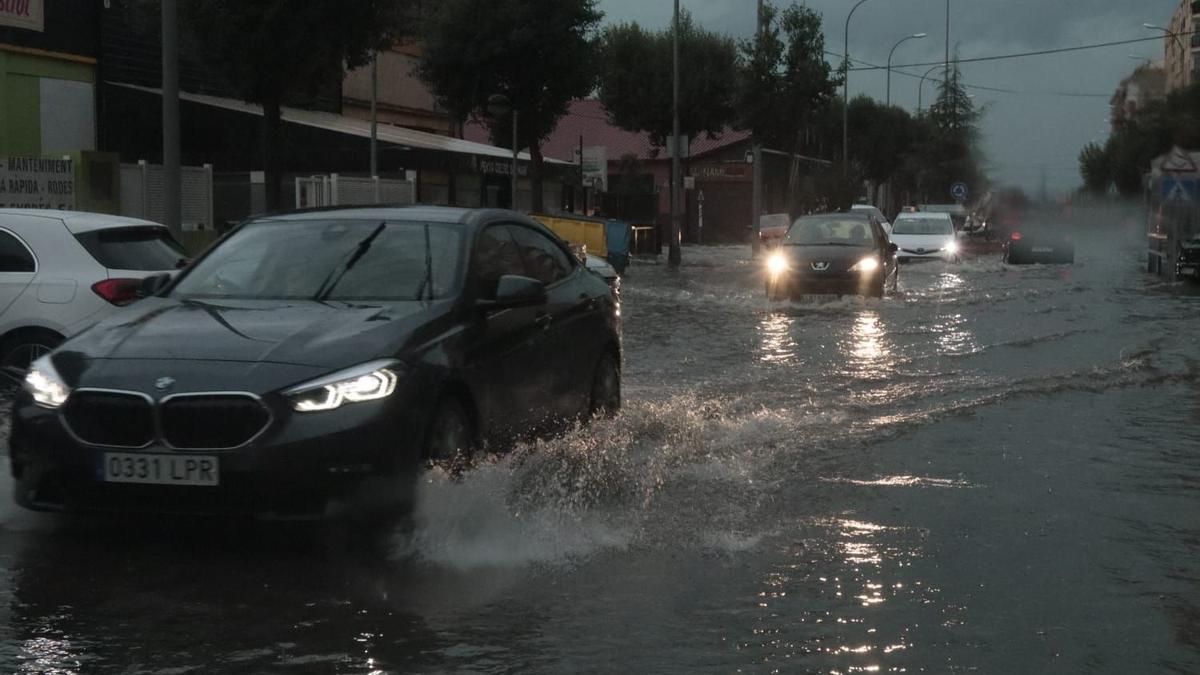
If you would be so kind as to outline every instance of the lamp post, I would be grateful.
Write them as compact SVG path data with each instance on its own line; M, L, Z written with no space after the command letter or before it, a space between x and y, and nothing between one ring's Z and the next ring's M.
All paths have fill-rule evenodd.
M849 166L848 153L849 144L848 139L848 90L849 68L849 56L848 51L849 29L851 19L855 11L868 0L859 0L852 8L846 18L844 35L843 68L844 85L843 102L843 152L842 156L844 176L848 176L848 170Z
M894 53L898 47L909 40L920 39L927 37L927 33L915 33L900 40L895 44L889 53L887 62L886 93L886 106L890 106L891 61Z
M496 94L489 97L486 108L493 118L500 118L511 114L512 134L511 188L510 201L510 208L515 211L517 207L518 156L519 152L518 127L519 113L512 105L508 97L501 94Z
M1142 23L1143 27L1147 29L1160 31L1173 38L1181 53L1187 52L1178 34L1164 27L1149 23Z
M923 85L928 76L938 69L946 68L945 64L938 64L929 69L920 79L918 90L918 112L922 111L923 91Z
M668 252L668 266L676 269L681 263L681 225L680 221L682 184L681 177L680 142L679 79L679 47L680 13L679 0L675 0L673 22L673 80L672 84L673 136L671 143L672 148L671 235Z

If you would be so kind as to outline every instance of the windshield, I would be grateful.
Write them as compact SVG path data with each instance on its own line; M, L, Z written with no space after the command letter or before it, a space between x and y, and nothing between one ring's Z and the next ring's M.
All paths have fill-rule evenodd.
M456 292L461 245L460 227L438 223L358 221L272 221L250 224L235 233L201 261L178 283L171 294L184 298L358 301L396 301L443 298Z
M893 229L893 235L948 235L953 233L953 224L947 219L923 218L902 218L895 223Z
M870 223L862 218L842 217L805 217L797 220L788 232L784 240L785 245L834 245L867 247L873 243Z

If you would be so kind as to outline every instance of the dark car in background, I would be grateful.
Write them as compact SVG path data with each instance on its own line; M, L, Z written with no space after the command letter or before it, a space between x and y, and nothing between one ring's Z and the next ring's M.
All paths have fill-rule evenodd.
M768 298L772 300L793 299L813 294L858 295L882 297L889 282L895 287L898 271L896 255L897 246L890 242L880 223L867 212L847 212L805 216L795 221L784 237L778 251L768 257L766 289Z
M261 218L242 225L174 280L154 276L144 284L147 296L35 362L15 403L9 450L17 502L35 510L230 513L286 518L319 516L335 505L360 498L408 500L419 470L430 462L467 465L488 445L560 427L563 421L613 413L620 405L621 344L617 301L606 282L583 266L551 231L524 217L507 211L412 207L320 211Z
M1012 265L1031 264L1074 264L1075 250L1073 237L1069 228L1064 224L1032 219L1019 224L1014 223L1005 242L1004 262Z
M1200 233L1182 243L1178 254L1176 270L1176 277L1180 279L1186 279L1200 284Z

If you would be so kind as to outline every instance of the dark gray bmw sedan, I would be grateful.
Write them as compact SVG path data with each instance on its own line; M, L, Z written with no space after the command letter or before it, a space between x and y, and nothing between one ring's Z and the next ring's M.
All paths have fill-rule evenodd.
M282 518L322 516L333 506L367 496L408 500L419 469L433 462L468 463L485 448L620 408L620 309L608 284L571 255L568 247L547 228L507 211L409 207L314 211L261 218L239 226L177 278L153 277L143 284L147 297L79 335L32 365L14 408L10 455L17 502L34 510L244 514Z

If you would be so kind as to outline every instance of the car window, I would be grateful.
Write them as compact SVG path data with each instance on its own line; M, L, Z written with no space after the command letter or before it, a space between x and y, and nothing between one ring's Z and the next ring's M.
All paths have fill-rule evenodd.
M198 263L177 285L172 294L186 297L236 299L311 299L335 301L395 301L445 298L455 292L459 268L461 228L443 223L406 222L281 220L250 224L232 235Z
M529 276L507 225L492 225L483 230L478 237L472 259L472 272L475 291L478 297L487 299L494 298L499 280L504 275Z
M949 219L937 218L903 218L897 220L893 227L893 235L940 235L953 233L953 224Z
M570 274L573 268L570 256L553 241L544 235L527 227L514 226L510 228L514 239L519 247L528 275L548 285L552 284L565 278Z
M76 234L76 238L96 261L108 269L148 271L174 270L186 257L185 251L171 236L167 228L147 226L143 227L124 227L103 229Z
M11 233L4 231L0 231L0 272L34 272L36 268L34 258L24 244Z

